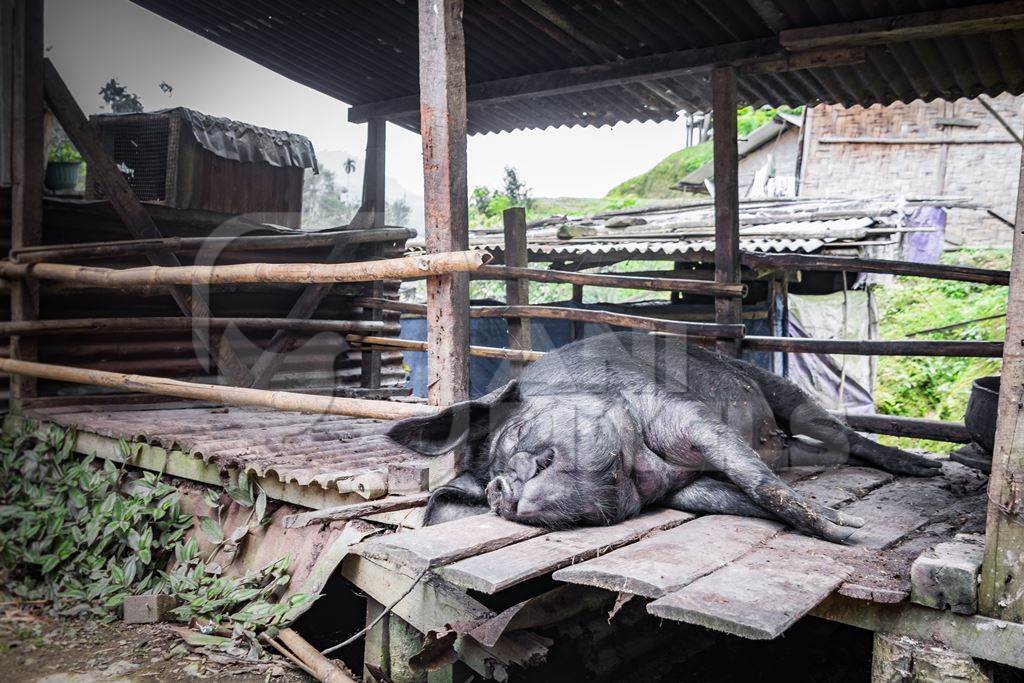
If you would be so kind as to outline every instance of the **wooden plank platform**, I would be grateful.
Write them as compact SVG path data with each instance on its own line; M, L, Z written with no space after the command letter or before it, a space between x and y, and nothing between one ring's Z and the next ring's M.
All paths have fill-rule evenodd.
M951 539L964 522L966 512L984 512L984 496L974 475L955 463L946 463L943 476L930 479L902 478L864 467L804 468L784 473L784 478L816 501L864 517L865 524L847 545L832 544L796 533L773 521L718 515L698 517L657 510L618 526L555 532L513 524L489 514L373 539L358 550L366 557L416 570L431 567L436 581L486 594L497 594L540 577L653 599L646 608L652 615L758 639L776 637L834 593L847 589L866 600L903 601L909 593L909 565L915 557L936 543Z

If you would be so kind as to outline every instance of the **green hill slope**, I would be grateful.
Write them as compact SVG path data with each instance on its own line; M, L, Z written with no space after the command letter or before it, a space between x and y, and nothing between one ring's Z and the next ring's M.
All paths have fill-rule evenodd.
M616 186L608 193L608 197L680 198L679 192L671 189L680 179L712 159L712 147L710 141L696 146L681 149L667 156L649 171L623 182Z

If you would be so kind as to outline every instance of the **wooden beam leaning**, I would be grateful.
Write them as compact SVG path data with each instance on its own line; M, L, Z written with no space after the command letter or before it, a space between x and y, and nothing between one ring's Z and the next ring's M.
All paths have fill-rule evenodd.
M983 614L1013 622L1024 622L1024 574L1020 571L1024 556L1024 415L1024 273L1024 232L1019 225L1014 232L1002 373L999 396L997 425L989 486L985 552L979 592L979 608ZM1024 184L1018 187L1017 216L1024 216ZM1019 179L1024 183L1024 159L1022 159Z
M124 176L107 153L95 131L50 60L44 61L44 84L45 98L67 135L89 165L90 170L98 177L108 199L132 235L139 239L162 238L161 233L134 193ZM197 340L216 360L218 367L232 384L240 384L246 378L247 370L227 344L215 344L207 330L196 327L192 333ZM171 295L184 315L205 318L212 317L208 301L191 290L179 287L171 290ZM181 267L180 261L172 254L153 253L148 255L150 262L157 266Z
M330 414L379 419L402 419L413 416L433 414L436 409L419 404L352 398L322 396L281 391L271 391L229 386L195 383L159 377L94 370L0 358L0 373L29 376L41 379L99 386L135 392L214 402L227 405L269 408L282 411Z
M250 284L282 283L287 284L324 284L344 282L369 282L380 279L418 279L439 274L464 273L477 269L492 258L486 251L469 251L440 253L367 262L329 264L323 263L305 263L291 264L263 263L214 266L153 266L123 269L44 263L24 264L0 261L0 278L31 278L79 283L99 287L117 288L124 286Z
M735 69L729 66L713 69L711 80L715 134L713 140L715 231L715 281L720 284L735 284L740 282L739 221L739 206L736 83ZM739 324L742 304L742 298L717 296L715 300L716 322L723 325ZM735 341L719 340L716 344L717 351L729 355L739 355L739 346Z
M43 211L43 165L45 156L43 89L43 0L16 0L13 9L13 100L3 103L12 108L12 143L11 147L12 181L11 248L35 246L41 242ZM36 282L18 281L11 286L11 318L15 321L35 320L39 313L39 288ZM23 399L36 396L36 383L32 377L12 378L10 390L12 407L18 409ZM36 360L37 350L35 339L14 337L11 342L10 354L13 358L30 361Z
M646 276L589 273L496 265L485 265L470 275L473 280L494 279L520 279L541 282L564 283L585 286L596 286L690 293L708 295L741 296L746 293L747 286L741 283L722 283L690 279Z
M425 239L428 252L433 253L468 249L468 218L465 49L462 21L463 0L418 0L419 28L420 114L424 172ZM468 341L469 276L452 274L427 278L428 401L433 405L449 405L469 398Z
M528 269L528 260L527 227L525 209L521 207L513 207L503 211L504 245L505 265L517 268ZM510 349L522 351L531 351L530 319L518 318L508 318L507 323L508 345ZM529 283L526 279L514 278L506 280L506 303L511 306L529 305ZM510 363L510 375L516 378L524 367L523 363L517 360Z
M1009 271L940 264L928 264L893 260L795 254L761 253L743 251L741 255L742 264L752 269L789 269L794 270L860 272L901 275L970 282L993 285L1009 285Z
M1011 30L1024 27L1024 1L1010 1L884 17L859 21L784 30L779 33L779 41L782 47L788 50L800 50L836 47L866 46L923 39Z

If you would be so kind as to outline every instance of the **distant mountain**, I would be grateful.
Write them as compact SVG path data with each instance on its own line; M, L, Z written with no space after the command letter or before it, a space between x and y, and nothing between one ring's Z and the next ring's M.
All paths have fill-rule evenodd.
M337 186L341 189L346 190L351 197L357 200L361 195L365 160L363 156L340 150L331 150L317 153L319 165L334 173ZM385 198L389 202L404 198L411 209L407 227L413 228L422 233L423 228L424 204L422 195L407 189L391 176L386 176ZM350 158L355 161L356 169L351 173L345 174L345 161Z

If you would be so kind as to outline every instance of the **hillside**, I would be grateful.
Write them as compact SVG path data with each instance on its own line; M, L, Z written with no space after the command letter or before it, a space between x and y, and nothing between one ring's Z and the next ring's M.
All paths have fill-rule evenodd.
M678 191L671 189L680 179L712 159L712 143L709 141L695 146L682 149L670 154L647 172L625 181L609 190L608 197L678 198L682 197Z

